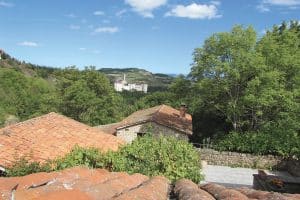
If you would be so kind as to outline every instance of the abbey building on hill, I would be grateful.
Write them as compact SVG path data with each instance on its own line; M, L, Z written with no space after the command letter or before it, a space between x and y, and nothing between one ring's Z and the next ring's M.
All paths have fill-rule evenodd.
M136 83L127 83L126 79L126 75L124 74L123 80L118 80L114 82L114 89L119 92L121 92L125 90L128 91L138 91L142 92L147 93L148 88L148 84L143 84L145 83L140 84Z

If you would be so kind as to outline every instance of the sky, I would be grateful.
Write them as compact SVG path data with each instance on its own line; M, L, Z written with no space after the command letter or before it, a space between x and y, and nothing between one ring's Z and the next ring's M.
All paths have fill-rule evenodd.
M285 20L300 20L300 0L221 0L217 1L207 0L0 0L0 48L17 59L35 64L56 67L76 66L81 69L87 66L96 66L97 69L105 67L120 68L135 67L142 68L155 73L182 74L189 74L192 62L194 49L202 46L205 40L214 33L228 31L235 25L254 26L259 38L269 29Z

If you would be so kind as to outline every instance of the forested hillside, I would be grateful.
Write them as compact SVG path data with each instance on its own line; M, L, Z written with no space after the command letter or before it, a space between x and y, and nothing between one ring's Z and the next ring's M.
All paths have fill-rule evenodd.
M18 61L6 53L2 53L0 61L0 126L6 125L12 122L25 120L33 117L53 111L58 112L77 120L92 125L97 125L115 122L120 120L138 109L155 105L160 102L148 103L148 100L144 98L145 94L138 92L128 92L118 93L114 91L112 81L108 79L109 75L100 72L93 67L88 67L81 71L75 67L70 67L62 69L40 66ZM172 78L164 74L155 75L144 70L136 69L126 69L121 72L126 73L129 80L136 81L142 80L152 86L152 90L162 89L166 90ZM117 68L116 72L120 72ZM103 70L107 73L109 71Z
M5 67L1 60L0 77L0 125L3 125L9 116L13 115L22 120L51 111L56 111L80 121L91 125L95 125L116 122L134 111L161 104L167 104L176 108L182 103L187 104L193 117L194 134L192 139L193 143L200 143L204 140L213 143L217 149L266 154L274 154L300 157L300 26L297 20L272 27L265 35L259 37L253 27L234 26L231 31L214 34L205 41L203 46L195 49L192 67L188 77L182 76L176 77L165 90L147 94L135 93L118 93L113 90L112 85L104 73L109 74L111 78L124 73L122 70L102 69L102 73L91 67L84 70L69 68L58 70L34 68L25 73L23 69L18 67ZM136 81L146 78L136 74L136 69L124 69L128 79ZM139 69L138 73L146 76L148 72Z

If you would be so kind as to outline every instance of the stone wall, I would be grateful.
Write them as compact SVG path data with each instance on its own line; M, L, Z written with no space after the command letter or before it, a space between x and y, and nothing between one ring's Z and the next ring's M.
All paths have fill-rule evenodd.
M142 134L148 132L152 133L154 136L162 135L169 136L173 136L179 139L181 139L188 140L188 136L185 134L174 129L169 128L165 126L163 126L154 122L146 122L148 123L139 124L124 128L117 130L116 135L118 137L124 140L128 143L131 143L137 136Z
M158 135L170 136L177 137L175 138L182 139L188 141L189 139L187 134L181 132L171 128L158 124L154 122L149 122L148 125L149 132L151 132L155 135L160 136Z
M256 155L248 154L232 152L220 152L212 149L200 148L198 150L200 154L201 158L201 160L203 160L207 162L207 164L214 165L219 165L235 167L245 167L249 168L268 169L274 169L285 170L286 168L286 161L282 158L277 156L269 155L260 155L262 156Z

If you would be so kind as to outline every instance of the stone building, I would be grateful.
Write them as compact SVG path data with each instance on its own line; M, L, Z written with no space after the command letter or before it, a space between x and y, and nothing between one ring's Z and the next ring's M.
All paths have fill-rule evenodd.
M122 121L118 123L111 124L99 126L97 128L107 133L113 134L129 143L139 136L141 136L148 132L158 136L159 135L175 136L180 139L188 140L192 133L192 119L191 115L186 113L186 106L181 106L180 110L178 110L166 105L161 105L151 108L142 110L135 112L126 118Z
M0 61L2 59L4 52L1 48L0 51Z
M128 91L138 91L142 92L147 93L148 88L148 84L142 83L143 84L133 83L127 83L126 79L126 75L124 74L123 80L117 80L114 84L114 89L119 92L121 92L125 90Z

